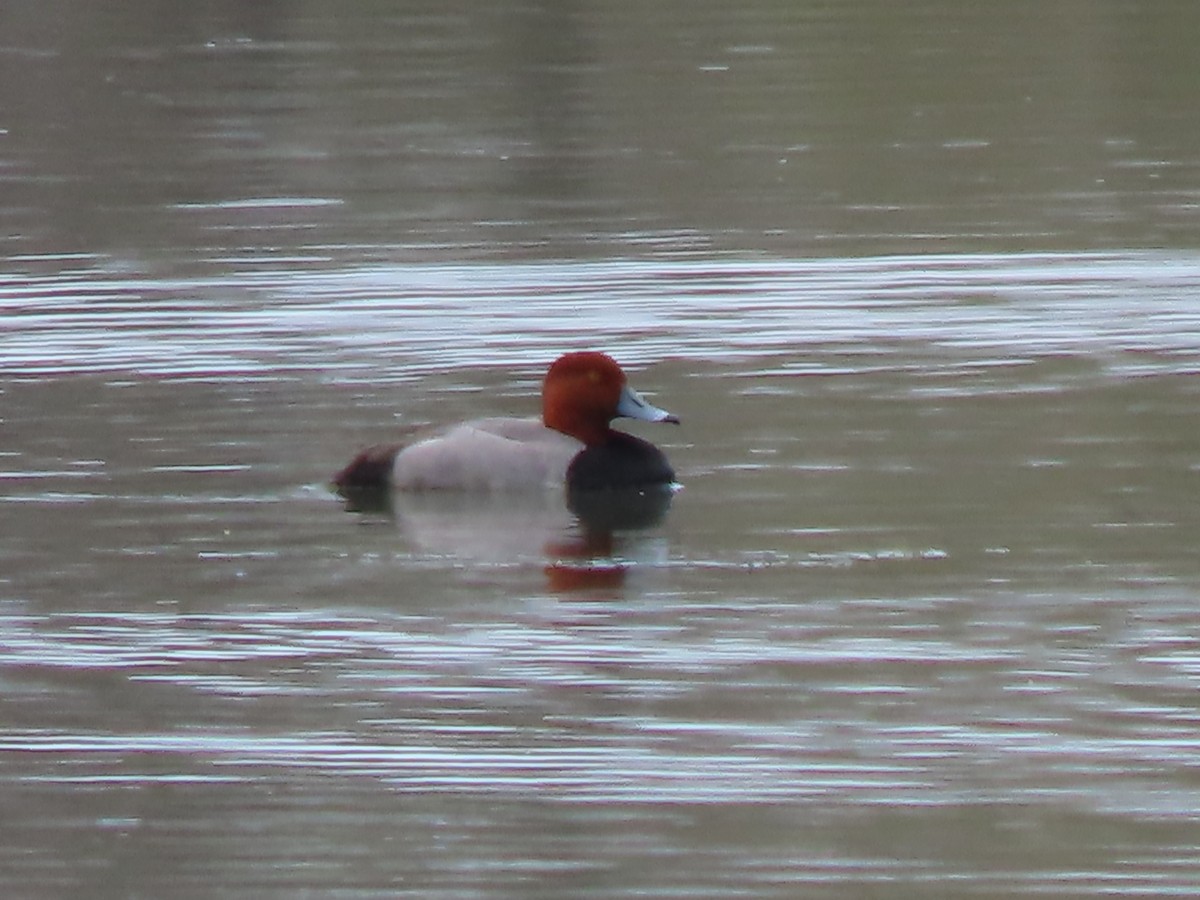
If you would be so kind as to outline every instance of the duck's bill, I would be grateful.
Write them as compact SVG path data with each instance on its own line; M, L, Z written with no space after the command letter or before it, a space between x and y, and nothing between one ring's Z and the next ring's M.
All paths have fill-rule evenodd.
M665 422L679 424L679 419L668 412L649 403L639 394L627 385L622 390L617 408L617 416L653 422Z

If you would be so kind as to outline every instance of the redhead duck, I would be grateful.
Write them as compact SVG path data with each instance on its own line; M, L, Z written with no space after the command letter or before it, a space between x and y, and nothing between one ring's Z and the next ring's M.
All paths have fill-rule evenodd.
M564 354L551 365L542 384L542 418L483 418L456 424L408 445L388 444L366 448L334 478L334 485L344 494L392 488L403 491L455 490L464 491L501 491L565 485L570 493L671 485L675 474L663 453L649 442L611 428L612 419L622 417L679 424L673 415L648 403L627 384L625 373L611 357L600 352L588 351Z

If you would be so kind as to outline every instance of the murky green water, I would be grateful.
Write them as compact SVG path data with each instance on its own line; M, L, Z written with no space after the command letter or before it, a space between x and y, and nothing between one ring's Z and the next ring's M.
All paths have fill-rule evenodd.
M1200 120L1194 114L1194 5L869 3L444 6L359 10L219 4L181 11L134 3L119 13L65 1L0 12L0 858L6 896L884 896L1191 896L1199 888L1200 488L1200 260L1194 234ZM324 484L355 448L419 424L492 413L531 413L546 362L581 345L608 349L628 366L638 387L684 419L681 429L636 428L666 449L683 485L661 523L596 538L554 504L427 501L349 512Z

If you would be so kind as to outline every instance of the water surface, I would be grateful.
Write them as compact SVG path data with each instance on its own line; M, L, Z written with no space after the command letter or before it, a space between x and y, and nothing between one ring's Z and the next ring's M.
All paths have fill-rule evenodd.
M62 1L5 14L0 50L0 435L0 867L9 896L191 896L1192 896L1200 883L1198 536L1200 259L1195 247L1194 4L849 4L533 5L516 10L406 4L392 13L213 4L184 14L135 3L119 13ZM666 450L682 483L662 518L640 528L594 529L551 500L403 500L388 510L350 511L326 483L357 447L425 424L484 414L530 414L547 361L581 345L612 351L641 390L684 420L680 429L630 425Z

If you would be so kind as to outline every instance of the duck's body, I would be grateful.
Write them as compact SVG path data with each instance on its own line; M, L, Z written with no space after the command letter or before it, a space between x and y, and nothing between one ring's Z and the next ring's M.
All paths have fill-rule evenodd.
M492 417L463 422L402 448L396 453L391 470L391 487L401 490L439 490L500 491L530 489L564 483L566 471L572 460L584 447L581 441L544 426L537 418L512 418Z
M456 424L407 445L380 445L363 450L334 480L341 491L391 488L404 491L450 490L465 491L509 491L561 486L576 490L601 490L667 485L674 481L674 473L662 452L648 442L609 427L611 420L619 415L651 421L679 422L672 415L647 403L627 385L623 371L611 358L602 353L582 352L562 356L550 367L543 385L543 418L483 418Z

